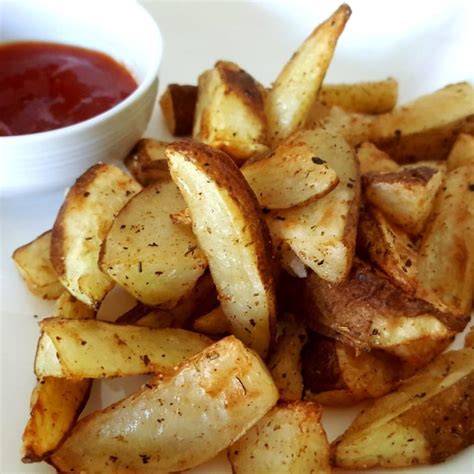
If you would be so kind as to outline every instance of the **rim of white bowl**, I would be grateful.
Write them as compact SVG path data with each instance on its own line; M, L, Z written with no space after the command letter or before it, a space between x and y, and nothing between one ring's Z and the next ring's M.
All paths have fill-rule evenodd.
M123 100L111 108L93 117L75 124L47 131L20 135L1 136L0 141L6 142L13 141L27 143L31 143L45 139L49 139L67 135L92 127L101 122L106 120L127 107L145 94L157 77L161 63L163 54L163 40L160 28L157 23L148 11L138 2L126 4L128 8L135 8L139 10L143 18L148 24L151 31L155 33L154 42L155 46L150 64L147 68L147 72L143 80L133 92Z

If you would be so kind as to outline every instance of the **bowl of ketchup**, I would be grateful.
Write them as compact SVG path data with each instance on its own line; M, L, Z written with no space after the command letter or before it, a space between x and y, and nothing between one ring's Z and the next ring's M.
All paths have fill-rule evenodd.
M63 188L69 185L90 166L98 162L119 162L143 134L155 105L158 83L158 75L162 54L162 39L157 25L147 12L135 1L129 0L118 2L83 0L79 2L65 2L61 0L43 0L19 2L15 0L0 0L1 17L0 44L0 196L11 196Z

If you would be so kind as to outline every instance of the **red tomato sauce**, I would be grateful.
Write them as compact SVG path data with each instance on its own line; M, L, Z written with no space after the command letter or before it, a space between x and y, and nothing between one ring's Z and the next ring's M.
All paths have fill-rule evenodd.
M126 98L137 88L137 84L129 71L110 57L100 52L62 44L35 42L20 42L0 45L0 136L20 135L47 131L78 123L98 115L114 106Z

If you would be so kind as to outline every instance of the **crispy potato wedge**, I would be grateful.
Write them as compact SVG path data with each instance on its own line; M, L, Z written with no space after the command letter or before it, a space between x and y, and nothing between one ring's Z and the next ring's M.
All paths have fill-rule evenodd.
M71 380L46 377L38 382L31 396L30 409L30 417L23 433L22 456L22 461L26 463L42 461L59 446L76 421L88 399L92 380ZM87 319L95 317L95 313L91 308L70 295L68 291L64 291L56 302L55 317L78 319Z
M370 260L374 263L396 284L406 292L411 295L415 294L417 287L417 262L418 254L415 247L407 233L400 228L390 223L379 210L373 207L366 207L361 213L359 218L357 240L358 249L363 253L369 256Z
M474 165L474 136L463 133L461 133L457 138L448 156L447 161L447 166L448 172L458 167L468 165Z
M474 410L474 349L470 348L443 354L434 360L431 364L403 383L397 391L377 400L359 415L345 433L332 444L332 457L335 466L349 469L366 469L374 467L386 467L393 468L423 464L431 464L441 462L473 443L474 421L472 414Z
M301 288L301 309L309 326L319 332L326 334L325 328L329 328L333 336L359 350L382 349L403 358L412 353L403 349L410 345L418 343L426 339L433 341L438 340L445 340L457 332L463 330L468 321L469 317L441 311L430 303L408 295L395 285L385 276L361 260L355 259L349 278L338 284L327 282L311 272L306 279L294 280Z
M153 306L173 307L182 298L191 291L199 277L203 274L207 267L207 262L190 227L174 224L169 215L183 209L186 205L177 186L170 180L151 184L131 199L122 209L113 222L102 246L99 260L101 269L135 298L146 305Z
M105 164L97 164L87 170L75 183L70 189L56 219L52 232L51 243L51 261L60 281L68 290L71 294L84 303L96 308L113 286L113 281L99 269L98 260L101 244L115 216L131 197L141 190L141 186L117 167Z
M311 142L307 143L303 138L299 141L291 137L288 142L284 142L269 156L245 166L241 170L247 181L255 193L262 207L269 209L284 209L311 202L326 195L338 185L339 179L336 173L319 155L326 156L332 151L328 148L332 144L327 132L320 130L314 130Z
M345 26L351 14L351 9L347 4L343 4L325 21L316 28L295 53L280 73L265 99L265 110L268 122L269 136L273 147L299 128L304 126L311 107L316 100L318 92L332 58L337 41Z
M466 334L464 342L464 347L469 348L474 348L474 325L473 328L472 326L467 334Z
M449 85L433 93L421 97L389 113L376 116L372 126L371 134L373 143L386 152L396 161L402 163L424 160L439 160L446 159L459 133L465 131L470 134L474 129L474 89L467 81L455 84Z
M329 458L329 445L324 429L320 423L322 410L317 403L304 401L297 401L289 403L281 402L276 406L240 439L228 448L228 457L232 467L232 472L236 474L246 474L253 473L264 474L331 473Z
M295 142L303 141L317 148L323 136L325 144L318 156L320 160L326 161L330 167L336 171L340 182L333 191L315 202L295 208L274 212L273 218L272 231L282 239L288 242L292 249L302 261L322 278L332 282L340 281L347 277L350 270L355 247L357 222L360 199L360 180L358 163L353 150L341 136L326 133L319 135L315 130L296 132L291 139Z
M96 320L76 320L57 318L48 318L40 322L42 332L35 360L35 372L38 377L49 376L71 378L97 378L165 372L207 347L211 341L204 336L180 329L158 329L146 327L120 325ZM55 350L50 350L51 343Z
M306 340L306 330L301 322L297 322L295 318L291 315L287 315L284 319L280 320L277 327L279 334L276 341L275 346L270 356L267 364L274 381L279 391L280 396L280 400L290 401L295 400L301 400L303 391L303 381L301 373L301 352Z
M14 251L12 258L15 263L18 270L32 293L44 299L57 299L64 291L64 287L60 282L51 262L50 256L51 240L52 231L47 231L39 236L31 242L20 247Z
M212 336L215 336L224 334L228 334L232 331L228 320L221 306L218 306L209 312L196 319L193 323L193 329L197 332Z
M189 469L210 459L233 443L266 414L277 403L278 391L261 359L231 335L209 347L177 368L175 372L153 380L146 385L137 393L101 411L93 413L79 422L61 448L52 455L50 462L61 472L67 472L73 469L90 473L133 472L153 473L179 471Z
M357 149L357 155L360 165L360 171L362 175L371 172L396 172L400 166L395 161L391 159L389 155L376 147L376 146L369 142L362 142Z
M390 78L381 81L363 82L348 84L323 84L319 93L318 100L323 106L337 106L349 112L365 114L378 114L390 112L396 106L398 95L398 83L394 78Z
M193 131L193 138L199 141L224 151L238 160L244 160L254 155L262 154L268 150L267 135L267 127L263 101L264 89L253 77L234 63L223 61L218 61L213 69L206 71L200 75L198 82L198 94Z
M139 140L124 160L124 164L132 175L142 186L146 186L160 180L166 180L170 179L167 160L166 161L165 149L168 143L148 138L144 138Z
M432 210L436 195L443 182L446 167L444 163L422 162L412 165L401 166L398 171L382 173L369 173L363 176L362 183L367 201L378 208L393 222L412 235L417 235L421 233Z
M421 242L418 261L418 295L434 304L444 306L454 313L469 314L471 310L474 287L474 165L458 167L447 174L443 187L437 196L430 222Z
M229 320L233 333L261 355L265 356L273 338L275 314L275 295L272 258L268 231L261 216L257 200L236 165L225 153L204 145L188 142L178 142L167 147L167 153L173 178L180 189L191 213L194 232L201 248L208 259L209 267L217 289L222 308Z
M170 133L175 136L182 136L191 135L193 127L195 111L198 93L197 87L191 85L169 84L161 97L159 102L165 122Z

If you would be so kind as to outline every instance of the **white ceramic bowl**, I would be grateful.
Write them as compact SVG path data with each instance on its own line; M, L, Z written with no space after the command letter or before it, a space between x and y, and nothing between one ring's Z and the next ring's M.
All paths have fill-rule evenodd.
M90 166L100 161L121 160L143 133L150 118L155 102L158 83L158 74L163 48L161 34L154 20L139 4L132 0L82 0L78 1L50 0L0 0L0 42L32 40L66 43L101 51L109 55L127 68L137 81L138 87L130 96L109 110L95 117L77 124L48 132L0 138L0 195L5 196L56 189L72 184L76 178Z

